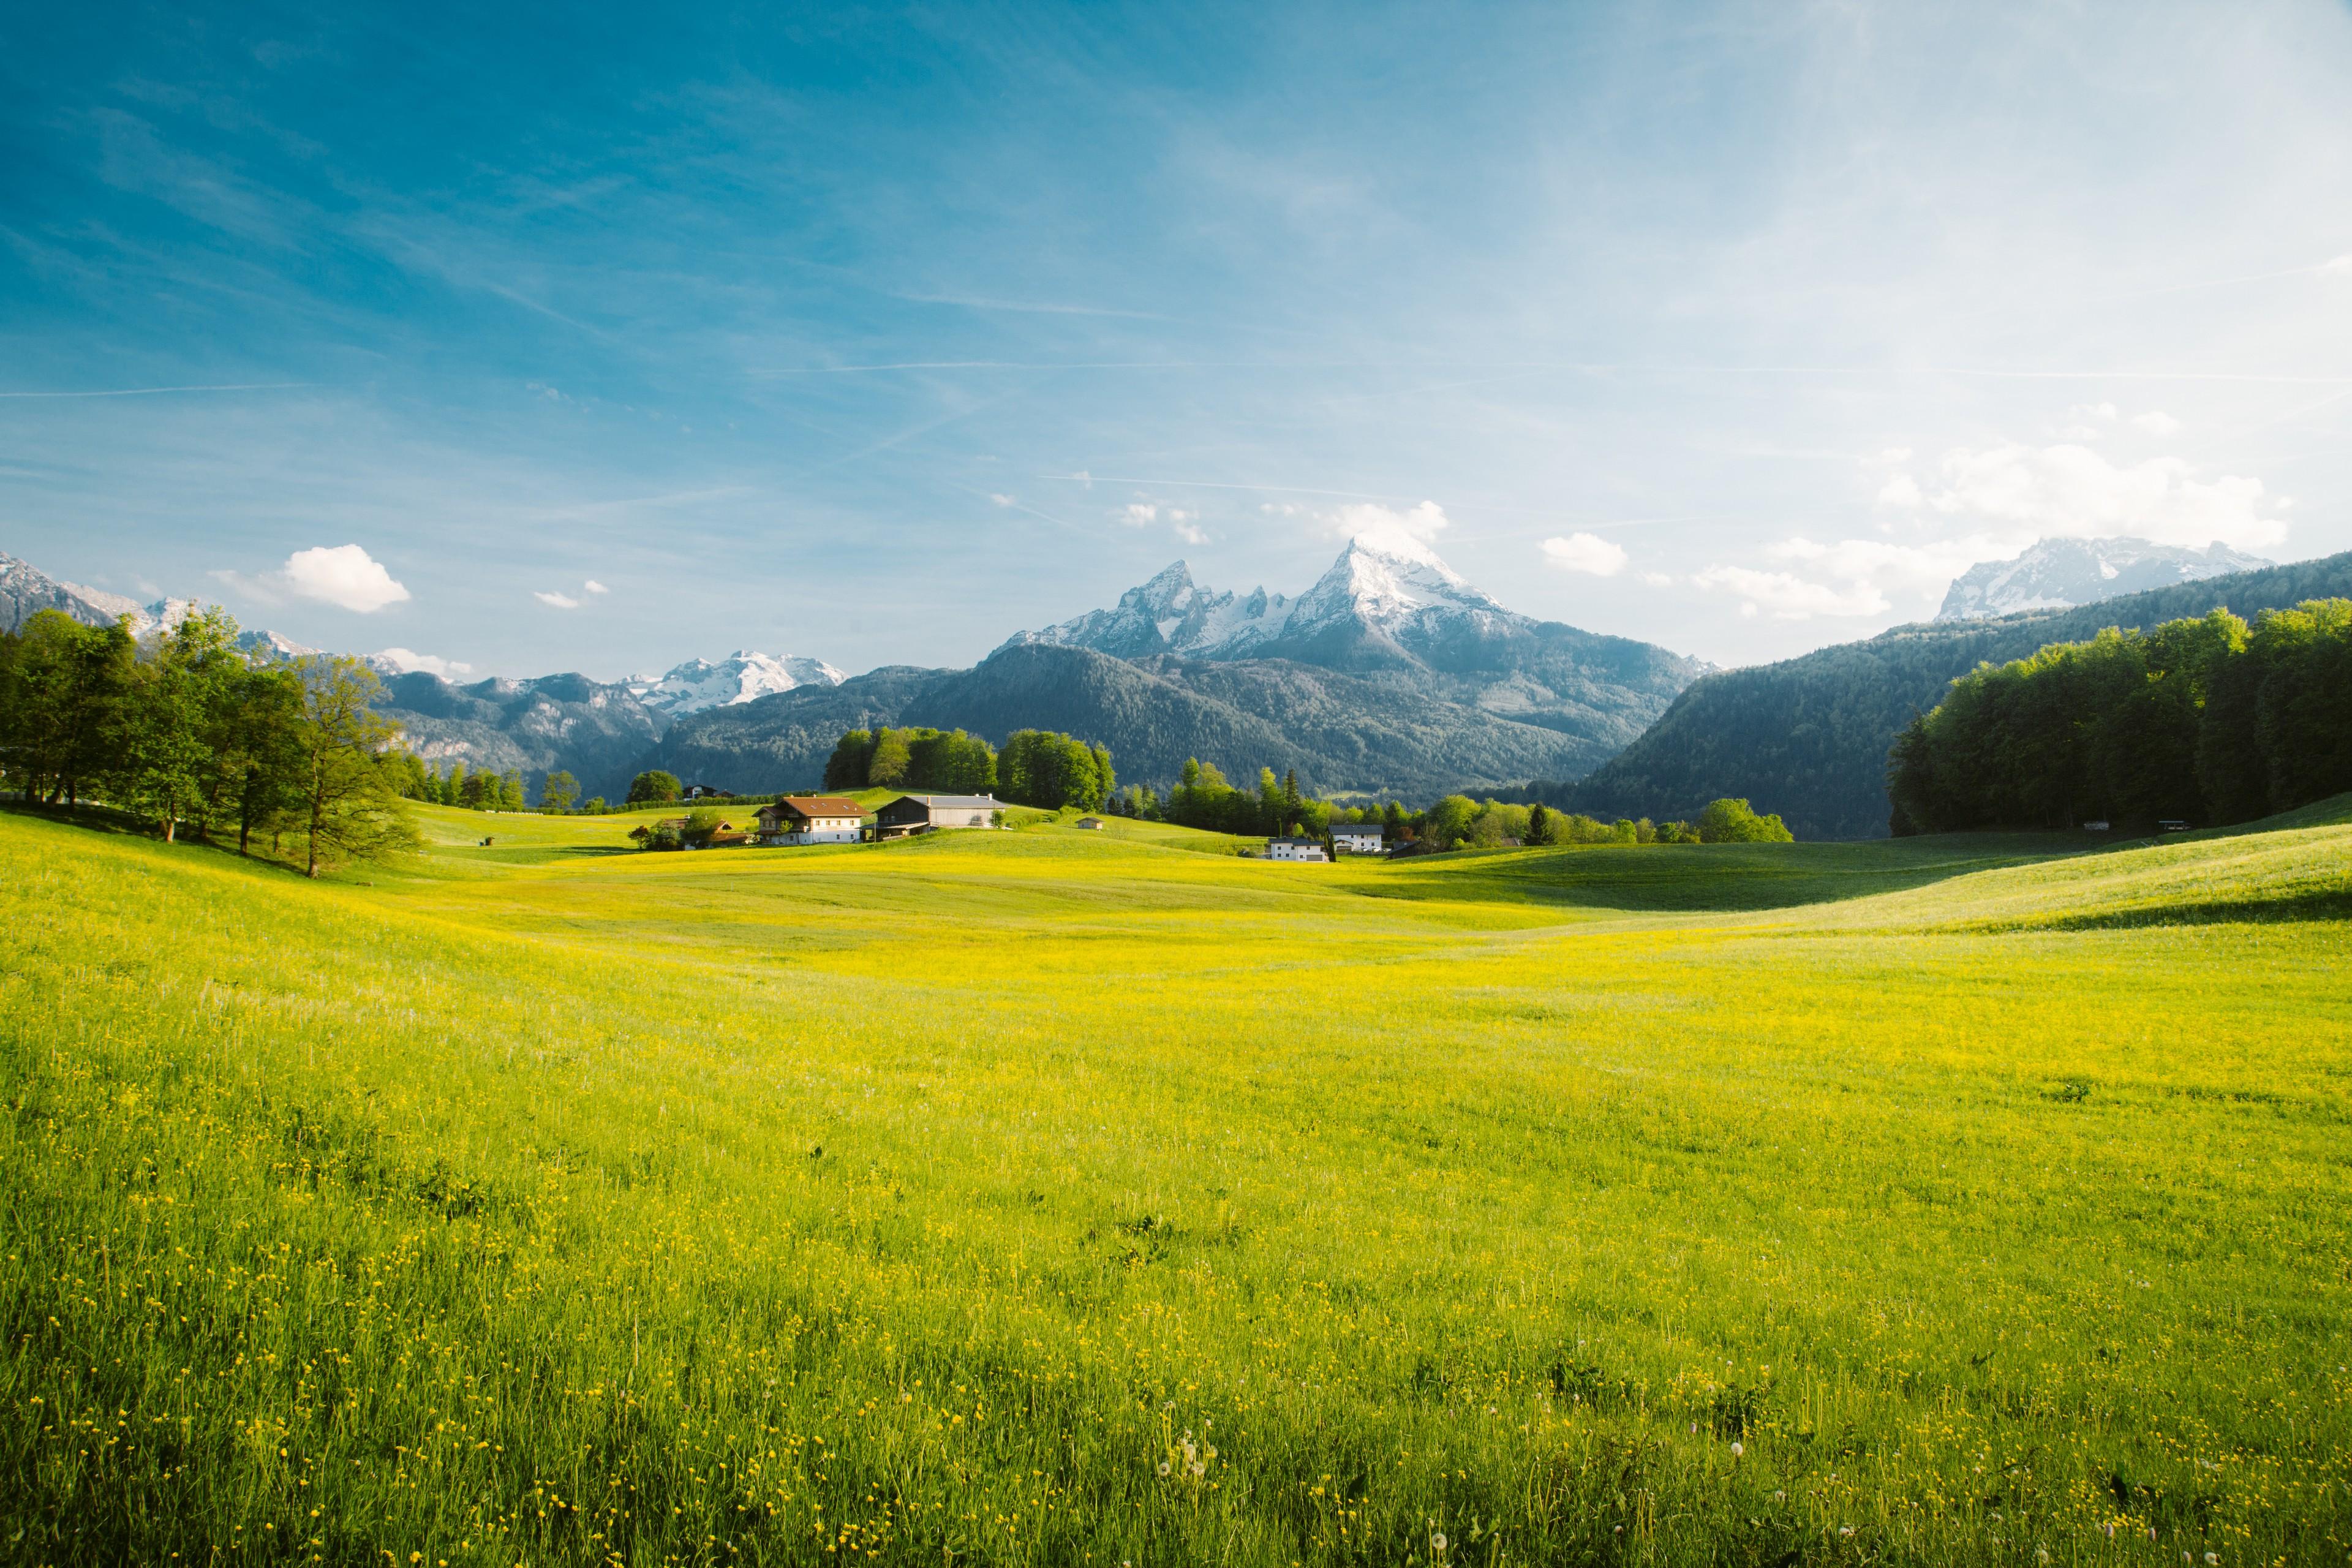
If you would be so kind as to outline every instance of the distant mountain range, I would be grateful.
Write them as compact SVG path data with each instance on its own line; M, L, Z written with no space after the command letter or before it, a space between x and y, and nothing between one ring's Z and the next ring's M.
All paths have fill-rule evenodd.
M2139 626L2226 605L2244 616L2318 596L2352 595L2352 556L2210 575L2252 557L2111 541L2040 545L2018 561L1977 566L1955 584L1943 617L1769 666L1722 671L1654 646L1522 616L1465 581L1417 539L1354 540L1316 584L1298 596L1210 591L1179 561L1105 608L1013 637L968 670L889 666L853 678L819 660L744 652L614 683L572 674L457 684L371 655L386 688L381 705L426 758L524 773L533 788L552 770L572 772L588 794L616 797L637 770L665 766L688 781L746 792L814 785L841 731L883 724L963 728L998 741L1022 726L1068 731L1109 745L1123 780L1165 784L1193 756L1244 779L1268 765L1319 791L1423 799L1455 790L1525 793L1597 816L1692 816L1718 795L1746 795L1808 837L1872 837L1886 831L1884 756L1898 729L1981 659L2005 660L2114 625ZM96 626L128 613L140 629L173 625L191 601L137 602L55 581L0 553L0 627L50 607ZM315 651L268 631L247 632L246 646L294 658ZM2115 596L2102 590L2152 575L2170 585ZM1994 614L2018 598L2035 607Z
M2158 588L2263 568L2274 563L2215 542L2202 550L2158 545L2142 539L2119 538L2098 540L2043 540L2012 561L1978 563L1953 582L1936 618L1938 622L1998 616L2022 612L2084 605Z
M632 694L647 706L673 718L715 706L741 704L809 685L837 686L847 678L844 672L820 660L796 656L779 657L740 649L723 660L691 659L678 665L661 677L637 676L625 683Z
M1554 804L1606 818L1623 816L1692 816L1714 797L1750 796L1759 810L1778 812L1802 838L1883 837L1888 830L1885 767L1888 747L1913 715L1937 706L1954 679L1983 662L2021 658L2051 643L2086 639L2106 626L2144 627L2225 607L2245 617L2313 598L2352 596L2352 552L2320 559L2177 584L2072 608L1905 626L1864 641L1828 647L1780 663L1710 674L1690 686L1645 734L1580 783L1539 786L1529 792Z
M402 723L408 745L431 761L524 773L535 789L549 771L571 771L587 794L617 797L676 715L844 679L842 672L816 659L740 651L724 660L689 659L663 675L606 684L570 673L521 680L496 679L461 684L416 669L396 651L360 656L384 683L377 709ZM134 637L172 628L200 602L184 597L145 602L48 577L20 559L0 552L0 628L14 629L40 609L56 609L88 626L110 626L127 615ZM285 659L315 657L321 651L272 631L249 628L239 635L240 647Z
M814 781L842 730L882 723L961 727L998 739L1024 725L1067 731L1108 744L1124 780L1167 784L1192 756L1247 778L1262 766L1295 770L1315 790L1423 797L1459 788L1496 788L1543 773L1583 773L1633 740L1706 665L1660 647L1517 615L1465 581L1417 539L1392 536L1350 541L1321 579L1295 599L1259 589L1245 596L1202 588L1181 561L1122 595L1116 606L1013 637L969 671L886 668L859 678L686 715L669 729L656 754L675 773L740 790Z

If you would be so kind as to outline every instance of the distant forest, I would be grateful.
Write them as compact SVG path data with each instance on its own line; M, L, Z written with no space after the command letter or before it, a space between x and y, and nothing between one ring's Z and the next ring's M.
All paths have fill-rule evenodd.
M1956 681L1945 701L1904 730L1890 753L1888 783L1895 834L2000 826L2063 827L2096 818L2139 828L2166 818L2216 826L2244 822L2352 789L2352 600L2328 599L2262 614L2252 626L2224 609L2142 631L2106 630L2089 641L2052 645L2023 659L1981 668Z
M1885 770L1888 749L1912 719L1944 701L1952 683L1981 664L2023 659L2047 645L2091 638L2106 626L2148 626L2226 607L2245 617L2316 599L2352 595L2352 552L2157 590L2065 610L2027 613L1997 619L1904 626L1867 640L1832 647L1780 663L1708 675L1687 689L1642 738L1581 781L1537 781L1517 795L1603 818L1643 813L1693 816L1711 798L1739 794L1782 816L1800 837L1863 838L1891 831Z

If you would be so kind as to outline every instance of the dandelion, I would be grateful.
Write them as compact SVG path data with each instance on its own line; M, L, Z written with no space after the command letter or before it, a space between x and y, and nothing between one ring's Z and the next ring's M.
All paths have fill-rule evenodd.
M2205 1555L2205 1563L2210 1565L2218 1565L2220 1559L2218 1553L2209 1551Z
M1158 1467L1158 1474L1164 1478L1171 1475L1172 1468L1170 1461L1162 1460Z
M1786 1499L1785 1489L1776 1489L1773 1495L1773 1501L1778 1502L1784 1502Z
M1854 1532L1854 1527L1850 1525L1841 1526L1839 1533L1841 1537L1851 1537Z
M1433 1552L1442 1555L1447 1548L1447 1538L1443 1531L1433 1531L1430 1539Z
M1736 1440L1729 1445L1729 1451L1736 1459L1744 1456L1744 1444Z

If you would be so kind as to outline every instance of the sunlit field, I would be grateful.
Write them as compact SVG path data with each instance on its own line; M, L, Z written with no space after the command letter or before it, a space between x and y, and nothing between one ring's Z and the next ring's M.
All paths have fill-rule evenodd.
M2253 831L2125 847L2058 837L1946 837L1874 845L1605 847L1313 867L1235 859L1231 840L1121 821L1097 834L1055 820L878 847L637 854L625 834L658 813L575 819L421 811L428 854L311 883L270 865L21 815L0 816L1 1559L45 1563L2331 1563L2352 1548L2352 832L2342 803Z

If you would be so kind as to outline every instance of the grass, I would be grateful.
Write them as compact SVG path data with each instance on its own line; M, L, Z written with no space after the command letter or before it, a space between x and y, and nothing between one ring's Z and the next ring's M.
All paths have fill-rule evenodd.
M442 1563L2344 1563L2352 1537L2352 944L2344 803L2256 831L2105 849L2063 838L1581 849L1302 867L1245 860L1182 830L1050 822L867 847L624 853L635 819L422 814L426 854L315 883L213 850L0 815L0 1538L11 1561Z

